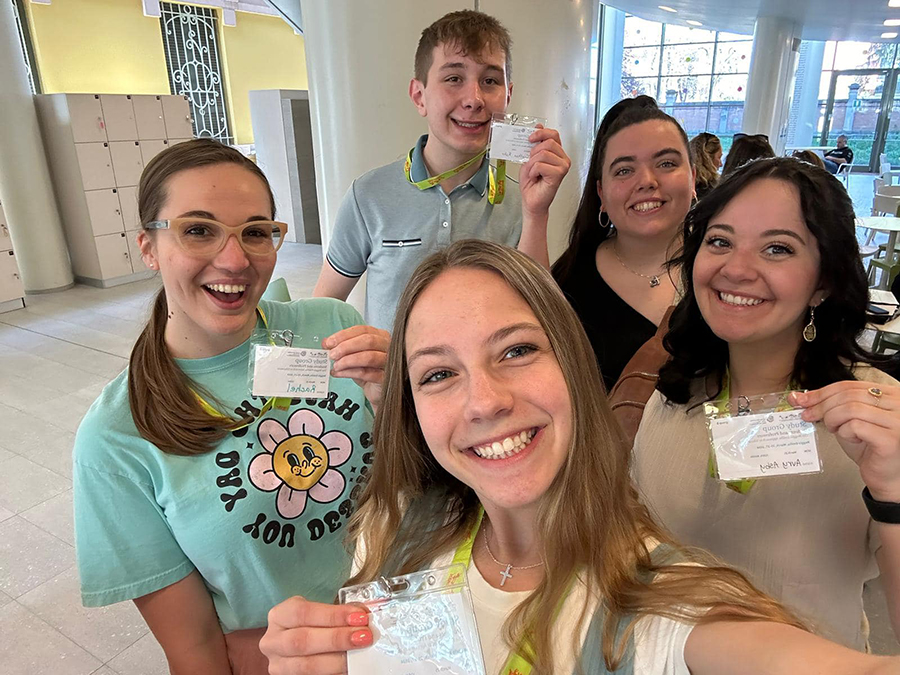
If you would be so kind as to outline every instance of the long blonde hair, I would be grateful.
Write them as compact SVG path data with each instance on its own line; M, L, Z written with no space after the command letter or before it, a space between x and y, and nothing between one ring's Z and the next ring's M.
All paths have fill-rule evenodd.
M526 300L549 338L566 382L573 408L573 434L567 458L540 503L537 530L543 534L540 550L546 574L536 589L520 604L505 624L504 637L511 649L526 637L535 648L534 667L541 673L553 673L552 629L557 606L563 601L575 574L586 585L589 597L603 598L602 645L607 668L615 669L622 659L637 615L652 614L691 621L763 619L801 625L775 601L756 590L743 576L699 552L680 548L653 520L638 498L629 476L630 451L606 401L592 349L578 319L547 271L516 250L487 242L466 239L430 256L414 273L398 304L383 391L374 431L375 459L350 529L350 538L363 536L367 551L359 572L347 583L360 583L378 578L400 554L399 564L389 572L401 575L422 568L457 545L473 525L479 505L473 490L442 469L432 457L417 421L406 365L405 336L409 314L423 291L444 271L455 268L485 269L499 275ZM651 561L646 542L649 538L668 545L685 560L702 562L709 567L658 565ZM580 619L584 620L590 607L585 602Z
M706 132L702 132L690 140L689 146L696 170L696 185L711 188L716 185L719 179L718 168L712 158L717 152L721 153L723 149L719 138L713 134Z

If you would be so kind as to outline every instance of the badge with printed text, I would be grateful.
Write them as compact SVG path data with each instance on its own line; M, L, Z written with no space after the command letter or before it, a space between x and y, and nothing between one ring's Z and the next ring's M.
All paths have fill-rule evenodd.
M490 146L489 155L491 160L507 160L518 163L526 163L530 157L531 150L536 144L527 140L536 129L537 124L546 124L546 119L510 113L494 113L492 117Z
M253 346L251 354L251 392L253 396L315 399L327 397L329 392L330 364L327 350L304 348L297 348L258 344Z

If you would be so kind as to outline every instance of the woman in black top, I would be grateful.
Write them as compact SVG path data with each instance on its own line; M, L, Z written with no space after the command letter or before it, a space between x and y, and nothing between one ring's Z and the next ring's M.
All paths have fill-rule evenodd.
M650 96L622 100L609 110L598 129L585 188L571 231L568 248L553 266L553 274L578 314L592 344L607 389L611 388L632 356L654 334L668 307L674 302L676 290L672 277L665 271L664 264L679 246L677 238L694 195L695 174L685 133L676 120L660 110Z

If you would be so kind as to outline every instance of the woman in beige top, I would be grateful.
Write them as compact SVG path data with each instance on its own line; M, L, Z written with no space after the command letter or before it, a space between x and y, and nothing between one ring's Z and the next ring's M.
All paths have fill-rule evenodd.
M864 582L881 573L895 631L900 633L900 496L900 388L895 380L872 366L886 361L861 349L856 341L865 324L867 287L855 237L853 205L843 189L826 171L788 157L754 161L727 178L688 214L681 263L686 294L674 312L665 346L672 355L646 408L634 447L634 476L644 499L679 540L708 549L730 564L747 571L753 581L800 612L826 636L853 647L864 648L867 636L861 596ZM702 403L723 396L737 398L792 390L812 390L789 395L789 402L806 409L802 419L817 423L821 474L772 477L747 485L726 484L709 475L710 446Z

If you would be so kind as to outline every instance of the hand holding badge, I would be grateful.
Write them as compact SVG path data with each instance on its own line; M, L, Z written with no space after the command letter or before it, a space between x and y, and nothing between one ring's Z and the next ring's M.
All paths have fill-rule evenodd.
M266 330L255 330L251 337L251 349L248 375L251 395L276 399L276 406L286 408L283 404L279 406L278 400L288 400L294 398L326 398L329 392L330 363L327 351L323 349L292 346L297 337L289 330ZM313 341L319 342L316 336Z

